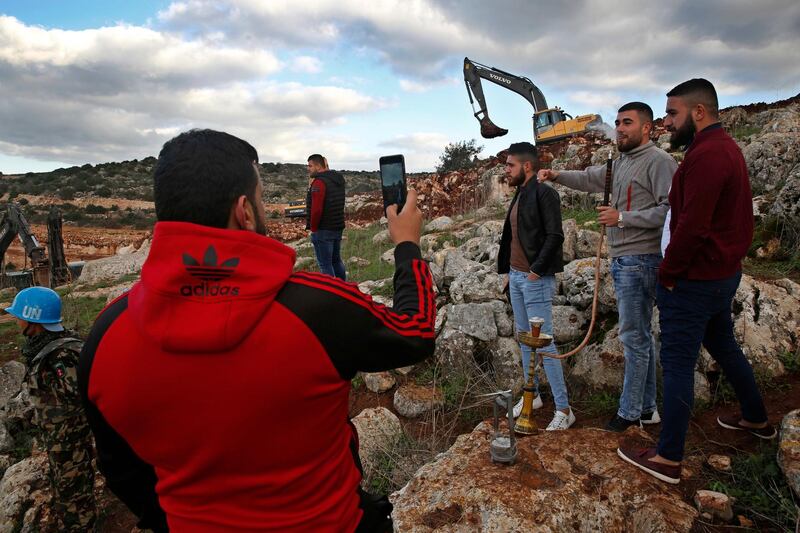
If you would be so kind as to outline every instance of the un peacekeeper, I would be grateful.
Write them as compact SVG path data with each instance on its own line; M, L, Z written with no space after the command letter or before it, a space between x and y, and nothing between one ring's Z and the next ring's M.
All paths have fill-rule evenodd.
M77 385L77 364L83 343L74 332L65 330L61 323L61 299L55 291L42 287L31 287L20 291L6 311L17 319L17 323L27 340L22 349L27 369L26 382L35 411L34 423L38 430L38 440L48 452L49 474L53 497L52 506L58 531L71 532L93 531L96 515L94 492L94 470L92 466L92 438L82 406Z

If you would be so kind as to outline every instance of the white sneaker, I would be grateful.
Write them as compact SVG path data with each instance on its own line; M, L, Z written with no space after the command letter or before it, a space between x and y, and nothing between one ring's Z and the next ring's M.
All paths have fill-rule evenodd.
M513 408L513 417L516 418L520 415L523 407L524 401L524 397L521 397L518 401ZM543 407L543 402L539 394L533 399L532 407L534 410Z
M574 413L570 410L569 415L565 414L559 410L555 411L554 417L546 429L547 431L564 430L568 429L576 420Z
M641 424L648 425L652 425L660 423L661 419L657 409L647 415L647 416L643 413L640 419Z

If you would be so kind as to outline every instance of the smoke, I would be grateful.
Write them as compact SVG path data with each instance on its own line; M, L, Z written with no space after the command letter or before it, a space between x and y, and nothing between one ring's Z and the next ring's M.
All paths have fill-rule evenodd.
M602 134L609 139L612 143L616 143L616 130L610 125L604 122L597 123L592 123L586 126L588 130L598 132Z

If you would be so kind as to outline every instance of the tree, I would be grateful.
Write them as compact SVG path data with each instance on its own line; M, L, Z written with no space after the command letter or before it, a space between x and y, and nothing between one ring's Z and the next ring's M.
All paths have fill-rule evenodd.
M446 146L443 153L440 157L440 165L436 167L437 172L442 173L468 168L473 165L473 158L482 151L483 146L478 146L475 138L468 141L460 141L455 143L451 143Z

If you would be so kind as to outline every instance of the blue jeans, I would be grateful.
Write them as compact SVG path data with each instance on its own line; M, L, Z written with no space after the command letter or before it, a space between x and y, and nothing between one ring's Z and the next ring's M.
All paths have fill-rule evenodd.
M342 230L318 230L311 234L311 241L313 245L318 265L321 272L341 279L346 281L346 275L345 266L342 260L340 251L342 235Z
M618 306L619 320L619 337L623 347L625 363L623 388L619 403L618 416L630 421L638 420L643 412L650 413L656 409L656 362L655 345L651 330L652 314L656 296L657 271L662 259L661 254L645 254L615 257L611 262L611 269Z
M742 417L748 422L759 423L767 421L767 415L750 366L734 337L731 309L733 299L741 278L741 272L727 279L695 281L680 279L671 291L659 285L657 289L657 299L660 315L661 337L661 358L664 390L662 428L658 445L658 454L665 458L676 462L683 459L685 439L694 398L694 378L695 366L701 343L720 366L735 392L741 408Z
M540 332L552 335L552 300L555 293L555 276L546 276L532 282L527 279L528 274L511 269L509 276L509 291L514 317L516 331L530 331L529 318L540 317L545 320ZM569 408L569 402L561 360L543 357L543 367L552 391L556 409L561 410ZM522 354L523 376L527 382L531 353L531 349L520 342ZM554 342L540 350L542 352L558 354ZM534 376L536 385L538 394L538 377Z

